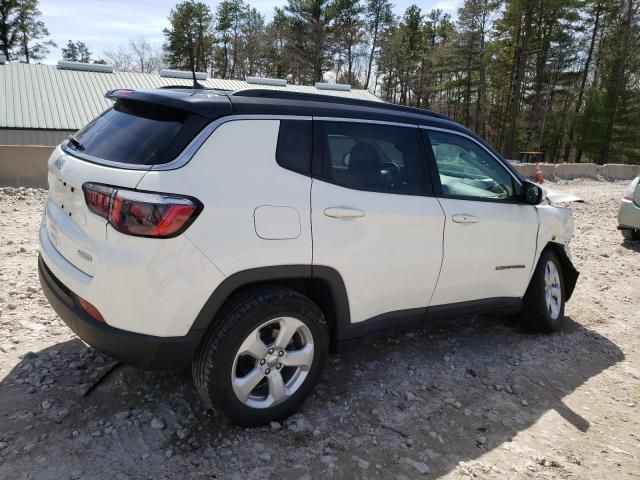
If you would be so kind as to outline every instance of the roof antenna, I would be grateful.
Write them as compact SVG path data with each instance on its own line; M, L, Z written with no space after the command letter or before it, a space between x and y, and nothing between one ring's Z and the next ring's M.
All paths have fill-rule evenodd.
M192 69L193 85L192 89L204 89L207 87L205 87L197 81L196 77L195 68L195 67L192 63Z
M195 89L204 89L207 87L205 87L197 81L196 76L195 65L195 61L193 51L193 46L191 42L189 44L189 53L191 69L193 81L193 85L192 88Z

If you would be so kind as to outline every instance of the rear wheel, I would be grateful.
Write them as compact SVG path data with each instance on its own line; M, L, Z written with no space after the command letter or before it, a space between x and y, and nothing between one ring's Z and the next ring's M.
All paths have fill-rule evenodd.
M522 310L520 316L521 323L524 328L531 331L546 332L556 331L560 329L564 320L564 309L565 305L564 284L561 265L557 256L552 250L548 249L542 253L524 298Z
M197 353L193 366L194 381L205 402L223 411L233 423L245 426L256 426L286 417L295 411L317 383L326 359L329 343L327 326L323 315L315 304L294 290L277 286L265 286L249 289L233 297L221 313L214 327Z

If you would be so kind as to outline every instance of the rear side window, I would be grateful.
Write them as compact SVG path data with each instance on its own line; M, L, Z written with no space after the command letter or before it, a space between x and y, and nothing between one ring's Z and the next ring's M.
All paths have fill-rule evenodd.
M281 120L280 124L276 154L277 163L284 168L291 170L298 173L309 175L311 168L312 142L312 122L308 120Z
M318 130L317 138L322 150L322 160L320 177L332 183L349 188L382 192L406 194L427 193L421 164L424 160L416 128L364 123L336 122L315 122Z
M207 119L178 109L136 101L128 101L118 100L114 106L92 121L75 135L78 142L69 142L65 148L101 159L125 164L144 165L153 165L167 163L176 158L201 129L208 123Z

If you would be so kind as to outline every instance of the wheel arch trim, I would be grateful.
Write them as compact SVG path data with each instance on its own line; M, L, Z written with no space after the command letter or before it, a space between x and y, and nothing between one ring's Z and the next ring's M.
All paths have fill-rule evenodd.
M557 256L560 262L562 270L564 285L565 302L570 300L575 288L579 276L579 272L573 264L563 245L555 242L548 242L545 248L553 251Z
M329 295L323 305L319 305L330 326L332 342L338 341L343 335L345 327L350 324L350 314L348 297L344 282L340 274L333 268L324 266L298 265L283 265L262 267L244 270L234 273L221 282L207 300L192 325L190 332L199 331L204 333L214 321L216 315L227 300L238 290L248 286L261 283L294 281L299 280L322 284L327 291L321 292L313 292L309 297L317 303L318 295ZM329 309L326 302L330 302Z

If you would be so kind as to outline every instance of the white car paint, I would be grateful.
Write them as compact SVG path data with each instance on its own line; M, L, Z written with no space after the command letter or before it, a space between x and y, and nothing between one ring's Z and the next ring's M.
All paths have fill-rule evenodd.
M194 320L211 293L211 285L220 283L225 277L186 236L158 240L124 235L111 228L105 220L89 211L84 200L82 184L89 181L134 188L146 172L112 168L89 163L65 154L57 147L49 158L49 180L50 188L39 236L41 254L46 264L58 279L73 292L93 304L102 314L109 325L133 332L165 337L186 335ZM78 255L78 249L90 254L91 261ZM61 169L56 166L56 162L64 164ZM61 154L65 160L60 162Z
M161 191L194 196L204 204L204 210L184 234L227 276L248 269L276 265L310 265L312 261L310 202L311 178L281 168L275 161L275 154L280 120L235 120L223 124L213 133L188 164L178 170L148 172L137 187L142 190ZM265 205L287 207L298 212L300 233L293 238L282 240L265 240L256 233L254 214L256 208ZM207 282L211 294L217 286L216 280ZM289 236L289 227L282 227L285 236Z
M538 217L534 206L521 204L484 201L476 201L442 198L440 202L446 215L444 234L444 256L442 269L431 305L442 305L482 299L505 297L522 297L528 285L534 258L538 225ZM465 215L472 218L473 222L459 223L453 220L456 215Z
M572 211L568 208L555 207L548 204L542 204L535 207L538 214L540 227L539 227L535 261L534 265L536 264L540 255L547 244L551 243L555 243L563 247L570 259L571 258L569 244L573 236L574 226Z
M331 267L338 271L342 277L347 291L352 323L358 323L385 313L426 306L434 291L442 261L442 236L444 216L441 206L435 197L401 195L353 190L314 179L311 198L313 207L312 211L314 264Z
M261 205L254 210L254 222L256 233L260 238L270 240L286 240L298 238L301 232L300 218L298 211L294 208L286 206L281 206Z
M528 205L441 199L432 196L404 195L359 191L337 186L284 169L274 161L280 121L276 119L238 119L221 124L186 165L174 170L128 170L93 164L65 154L57 147L49 161L49 195L40 233L41 252L47 266L70 289L97 307L109 325L125 330L157 336L185 336L205 302L228 275L259 267L288 265L322 265L334 268L342 275L347 291L351 320L354 324L393 311L496 297L522 297L540 252L549 241L566 245L573 234L570 211L546 205L534 207ZM86 208L82 191L84 181L152 191L191 195L205 206L197 219L183 234L171 239L142 238L121 234ZM477 221L459 224L452 218L458 214ZM500 266L526 266L495 270Z

